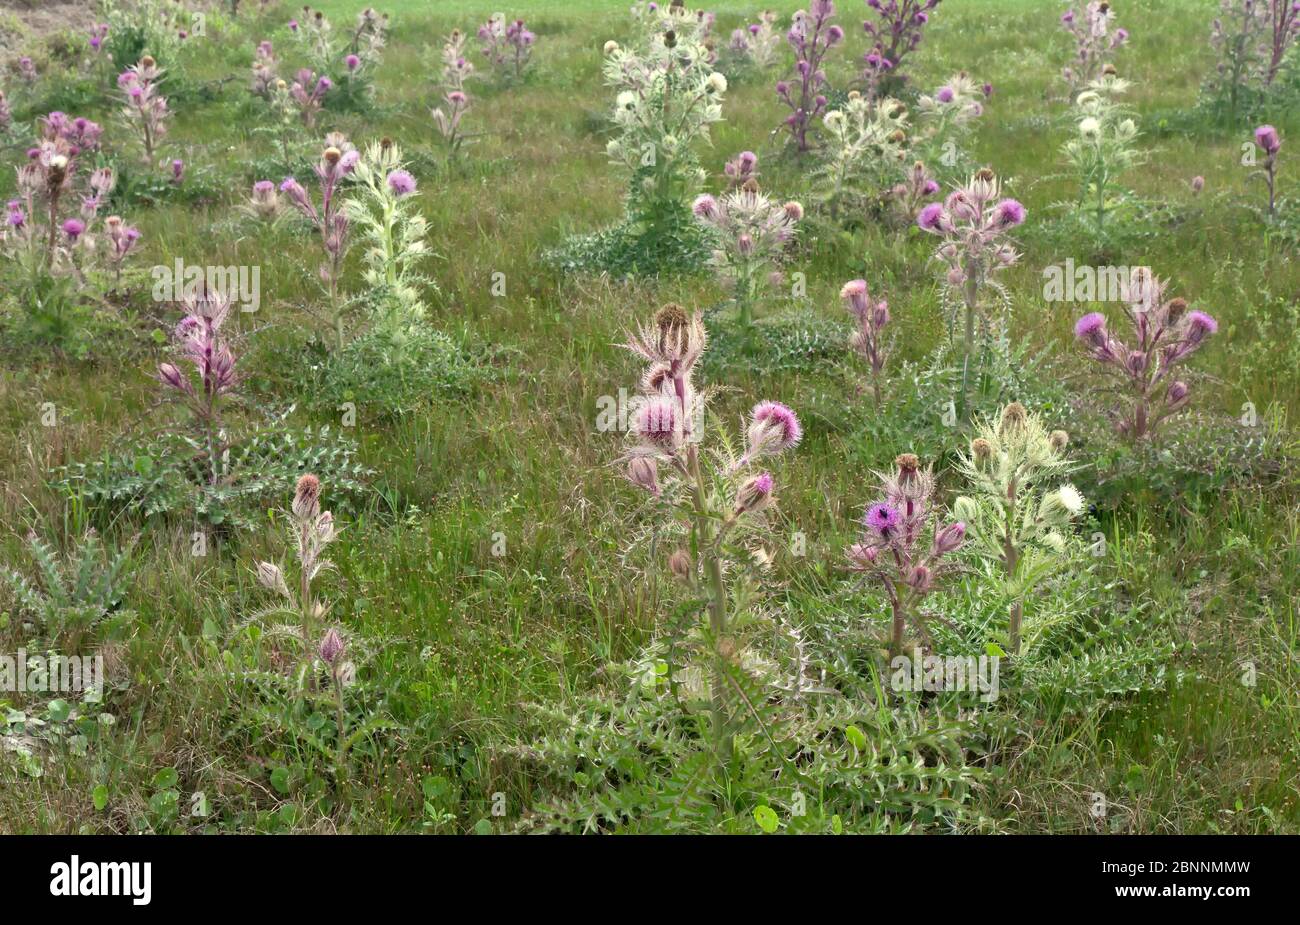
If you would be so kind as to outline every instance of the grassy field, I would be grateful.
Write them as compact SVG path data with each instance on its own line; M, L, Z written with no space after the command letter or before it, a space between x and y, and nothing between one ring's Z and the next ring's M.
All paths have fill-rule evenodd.
M1 692L0 832L499 832L565 830L759 832L768 805L786 831L1297 833L1300 829L1300 519L1290 423L1300 403L1300 322L1287 145L1282 148L1282 215L1271 225L1259 213L1264 188L1240 160L1259 121L1292 138L1300 89L1229 125L1197 108L1202 81L1213 68L1210 0L1131 0L1118 6L1132 40L1118 54L1145 159L1122 177L1141 205L1126 237L1099 253L1065 221L1076 188L1059 151L1074 127L1058 71L1072 51L1055 3L1026 0L944 0L908 66L916 88L934 88L963 68L995 88L969 141L971 162L991 166L1030 216L1014 236L1024 256L1005 273L1010 341L1045 354L1031 397L1049 425L1088 434L1087 365L1070 332L1084 306L1044 301L1042 268L1065 261L1149 266L1220 327L1197 357L1196 415L1235 420L1250 402L1269 438L1225 448L1180 435L1138 475L1105 483L1096 473L1112 448L1103 435L1073 441L1092 506L1079 535L1103 534L1108 552L1083 573L1055 579L1040 607L1075 626L1070 650L1006 676L998 704L884 693L877 640L889 628L886 599L842 567L865 505L877 500L874 473L914 446L898 405L875 411L852 353L839 286L858 275L889 297L897 345L887 373L902 404L905 362L919 369L948 336L930 236L865 220L800 236L784 270L806 274L807 294L762 314L785 353L736 356L723 333L702 379L719 387L710 416L734 434L757 399L779 399L799 411L807 435L779 464L779 505L756 540L773 558L741 605L756 621L801 632L835 695L816 708L810 742L773 759L762 729L738 736L739 763L778 771L722 769L683 794L671 770L697 737L689 719L661 754L662 722L623 706L631 685L611 666L638 660L690 602L672 582L645 497L620 475L623 436L597 429L601 397L636 391L639 367L619 343L666 301L725 318L727 291L705 271L630 278L556 271L546 252L621 219L628 179L605 156L612 96L601 80L601 45L633 35L626 2L519 1L510 8L538 35L531 72L516 85L476 79L465 154L447 158L433 124L440 41L453 28L472 31L495 7L471 0L390 2L392 27L370 104L322 111L317 132L297 131L286 158L246 80L254 46L265 37L296 68L287 5L264 18L210 16L207 32L178 55L165 157L185 160L184 185L120 184L113 208L142 230L141 245L79 355L22 339L16 268L6 260L0 416L0 564L34 578L28 531L73 554L93 527L107 547L132 546L120 606L134 617L75 637L47 635L0 586L0 654L35 647L104 652L110 681L102 703L50 708L48 695ZM355 440L368 488L346 498L323 491L343 527L318 590L358 656L348 723L376 722L338 767L333 710L275 697L279 649L246 625L268 602L255 563L290 559L284 539L289 493L252 504L252 528L212 527L186 513L147 515L59 489L62 468L134 449L186 426L153 377L180 309L150 299L149 267L186 264L260 267L261 310L237 317L244 422L289 405L291 425ZM355 423L317 393L320 244L304 223L258 224L235 215L256 180L309 179L325 131L340 131L359 146L388 136L407 152L433 253L421 263L430 326L451 336L474 371L397 416L366 392L354 393ZM786 151L773 84L793 67L786 47L771 73L730 73L722 120L698 155L716 192L723 163L742 149L758 152L764 188L812 207L809 162ZM57 108L103 122L107 156L139 173L105 77L20 86L6 74L17 127L5 144L6 162L19 165L37 117ZM830 86L847 89L863 52L862 4L838 3L848 39L827 58ZM967 627L1003 607L973 579L944 591L935 605ZM723 41L752 5L713 3ZM791 806L789 774L815 783L806 817ZM960 494L950 455L935 462L945 502ZM354 246L341 285L350 294L366 289ZM343 25L363 3L323 0L320 9ZM644 790L625 812L603 794L631 783ZM843 749L847 725L866 738L861 767ZM1054 679L1051 695L1017 687L1037 669Z

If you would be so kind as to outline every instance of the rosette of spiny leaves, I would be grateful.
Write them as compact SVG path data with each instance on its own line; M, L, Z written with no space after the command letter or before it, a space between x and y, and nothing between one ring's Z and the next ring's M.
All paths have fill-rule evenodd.
M871 101L854 90L844 107L830 111L823 119L825 159L814 173L814 189L819 201L835 220L844 208L861 208L893 186L902 176L909 149L909 114L904 104L890 98Z
M782 404L765 400L753 408L744 450L738 456L723 433L711 447L705 448L707 395L695 388L694 369L707 344L702 317L671 303L658 310L653 319L629 337L626 347L648 363L641 380L641 396L631 428L632 445L624 457L629 480L652 495L669 521L671 530L685 537L686 546L673 554L669 566L709 621L692 633L713 669L710 696L714 745L721 756L729 755L737 681L733 673L745 663L734 632L732 601L742 597L733 586L753 557L745 542L766 525L762 515L774 502L774 479L767 471L756 471L759 460L780 454L798 444L803 433L795 412Z
M883 499L868 508L864 518L862 539L847 550L850 567L879 583L886 592L891 608L890 653L896 655L903 650L907 622L910 618L928 641L929 635L919 605L947 569L946 557L962 546L966 527L960 520L940 527L934 502L935 482L931 469L921 469L918 457L910 453L897 456L894 473L878 473Z
M1127 202L1129 194L1117 185L1121 174L1142 161L1142 154L1134 145L1139 133L1137 124L1129 109L1118 102L1117 97L1127 91L1128 82L1111 74L1092 82L1076 99L1073 113L1077 121L1075 134L1062 148L1065 158L1078 177L1078 191L1075 208L1079 214L1091 216L1096 233L1104 232L1106 220Z
M968 451L959 456L958 469L967 481L969 494L958 499L953 508L966 524L972 552L988 565L988 574L998 580L1011 603L1007 637L1011 654L1018 654L1022 646L1023 604L1049 575L1070 560L1069 542L1072 526L1083 513L1085 498L1064 477L1077 467L1064 455L1069 439L1065 430L1048 431L1039 415L1028 412L1019 402L1005 405L997 419L982 420Z
M431 280L415 271L418 264L428 254L426 221L419 211L415 196L416 181L404 167L403 152L395 143L385 139L369 146L353 168L351 193L344 204L344 212L363 245L364 279L371 292L369 302L379 314L372 318L372 325L394 336L405 334L426 314L421 289L433 285Z
M709 126L722 119L721 103L728 84L724 76L713 69L713 53L695 34L662 27L664 20L657 20L636 47L624 48L614 42L606 43L605 82L617 92L612 120L619 135L606 145L610 160L630 170L633 176L633 198L643 203L651 218L672 212L702 178L693 150L696 143L709 139ZM689 22L688 10L680 14Z

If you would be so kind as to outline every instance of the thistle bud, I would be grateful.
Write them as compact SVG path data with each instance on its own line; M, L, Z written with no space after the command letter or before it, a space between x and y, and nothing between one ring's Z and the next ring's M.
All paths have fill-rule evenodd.
M999 434L1013 434L1018 431L1025 422L1027 417L1027 412L1024 406L1018 402L1012 402L1005 407L1002 412L999 427Z
M323 637L319 645L319 654L323 661L332 666L343 653L345 646L341 636L336 629L330 628Z
M627 477L629 481L657 497L661 494L661 490L657 477L657 463L652 457L642 456L637 456L629 460L627 468Z
M684 582L689 581L692 575L693 567L689 554L684 549L678 549L672 553L669 559L669 570L675 577Z
M1184 298L1180 297L1176 297L1169 302L1167 306L1167 311L1168 319L1170 324L1174 323L1181 319L1187 310L1188 304Z
M1069 440L1069 436L1067 432L1063 430L1053 430L1049 437L1049 443L1051 447L1055 452L1060 453L1067 447Z
M1166 399L1167 405L1170 410L1177 410L1183 407L1187 403L1189 396L1189 389L1185 382L1179 381L1174 381L1169 387L1166 393Z
M971 454L977 467L981 467L990 461L992 453L992 447L989 441L983 438L977 438L971 442Z
M269 562L258 562L256 572L259 582L267 589L275 592L287 598L291 596L282 571L277 565Z
M323 156L325 161L332 166L338 163L342 155L341 151L337 147L331 146L324 149Z
M934 555L944 555L958 549L964 541L966 526L964 522L957 521L937 531L934 540Z
M916 476L919 469L919 459L915 454L905 453L896 457L895 462L898 471L897 476L898 480L901 485L909 484Z
M771 475L765 472L750 478L740 486L737 493L733 510L733 518L746 513L756 513L768 507L772 500L772 493L774 485Z

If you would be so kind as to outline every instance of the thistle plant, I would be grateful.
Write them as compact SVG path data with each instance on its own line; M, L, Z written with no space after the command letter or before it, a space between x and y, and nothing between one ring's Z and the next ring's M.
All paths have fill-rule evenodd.
M1266 124L1255 128L1254 141L1265 157L1264 161L1259 167L1258 173L1266 183L1268 191L1268 214L1271 220L1276 214L1276 179L1278 154L1282 143L1277 129L1270 125Z
M318 273L329 297L327 322L333 329L338 347L345 343L344 316L340 287L343 259L349 243L349 224L340 193L340 184L355 168L361 155L339 135L328 138L320 161L314 168L320 187L321 205L317 207L301 184L293 177L286 178L279 188L292 205L309 220L319 236L325 256Z
M1088 314L1076 321L1074 332L1081 345L1117 385L1115 391L1126 397L1124 404L1110 412L1117 433L1133 442L1152 438L1165 421L1182 411L1190 401L1190 388L1185 381L1174 378L1176 368L1201 347L1206 338L1218 332L1216 319L1202 311L1188 311L1188 302L1180 297L1165 300L1167 285L1142 268L1134 268L1130 279L1125 310L1132 329L1132 346L1109 333L1105 316L1098 312Z
M744 61L757 70L765 71L775 64L782 40L782 34L777 30L778 16L774 11L763 11L756 22L734 30L728 47L734 56Z
M932 93L919 95L916 107L918 139L923 145L922 153L925 158L937 158L939 153L933 149L940 145L957 146L972 129L976 120L983 115L985 100L993 93L991 84L978 84L964 71L960 71ZM945 159L942 163L950 163L950 159Z
M465 35L458 30L453 30L445 40L441 55L442 65L440 86L443 93L443 105L432 109L432 117L442 139L452 157L458 154L467 139L461 127L461 122L471 106L466 83L474 73L474 66L466 59L464 49Z
M40 120L41 138L17 173L16 197L8 202L6 219L0 237L5 253L23 269L29 297L45 289L44 281L57 274L75 274L80 281L87 257L98 257L106 268L119 273L120 264L140 235L131 228L132 239L122 241L121 219L106 224L102 233L95 228L99 213L115 187L116 177L111 167L99 168L82 177L78 170L83 157L97 149L102 129L94 122L55 111Z
M721 104L728 85L722 74L713 70L711 51L698 40L695 13L676 6L652 19L639 46L625 49L614 42L607 43L604 70L605 82L617 92L612 120L618 134L605 148L611 161L626 168L632 176L631 211L654 228L683 212L691 192L702 178L693 150L698 143L709 140L709 126L721 119Z
M308 67L298 71L293 82L289 88L289 97L297 110L299 119L308 130L315 128L317 116L323 107L324 96L333 88L333 83L327 75L318 75Z
M947 557L963 545L966 527L960 520L939 527L940 517L934 502L935 482L931 469L921 470L918 458L910 453L897 456L894 474L877 473L881 484L881 500L869 506L864 517L861 539L846 550L850 568L865 575L882 586L889 600L891 615L889 654L896 655L903 651L907 625L910 619L925 638L930 638L919 606L948 570Z
M1105 0L1093 0L1077 11L1072 7L1060 16L1062 26L1074 39L1075 49L1071 64L1062 69L1062 75L1068 85L1071 98L1082 88L1102 76L1103 70L1115 53L1128 39L1128 32L1122 28L1114 28L1116 16L1111 4Z
M975 354L976 320L986 315L985 293L991 288L1006 297L993 275L1017 261L1019 256L1009 237L1009 232L1025 221L1026 211L1016 199L1001 198L1000 184L992 170L983 167L963 186L950 193L943 203L932 203L924 207L917 216L917 225L942 240L934 255L947 266L946 281L950 292L960 296L964 314L964 359L962 380L961 411L965 413L969 388L969 374Z
M862 210L884 190L889 190L901 177L908 154L909 115L905 106L894 99L870 100L853 90L844 108L829 111L823 119L825 142L825 159L814 172L813 190L833 221L846 209Z
M871 98L899 94L907 80L901 72L902 60L920 45L924 29L940 0L865 0L875 19L864 20L863 29L872 45L864 57L863 82Z
M1269 24L1268 41L1266 52L1266 63L1263 74L1263 82L1266 87L1272 85L1283 65L1291 46L1300 34L1300 4L1293 0L1267 0L1266 6Z
M1024 603L1034 596L1036 588L1067 560L1067 536L1086 505L1083 497L1073 485L1060 479L1075 468L1064 454L1069 435L1061 429L1049 432L1038 415L1030 413L1018 401L1005 406L996 420L982 421L967 453L959 455L958 469L967 481L970 495L958 498L953 511L964 520L972 552L991 567L1010 601L1007 639L1009 654L1019 654L1022 646Z
M353 193L344 204L344 211L363 248L363 279L372 292L380 293L382 297L370 301L381 307L382 313L371 321L395 340L403 339L424 316L425 306L419 288L430 283L414 269L428 253L426 240L427 224L415 202L416 181L406 169L400 147L387 140L369 145L353 169Z
M1235 124L1240 104L1254 83L1263 82L1264 74L1272 69L1266 62L1271 61L1272 50L1268 45L1271 30L1269 0L1220 0L1219 14L1212 22L1210 44L1218 60L1209 84L1211 91L1226 105L1228 121Z
M1127 91L1128 82L1117 77L1108 75L1090 84L1075 101L1076 129L1074 136L1063 146L1064 156L1078 177L1078 191L1075 207L1081 214L1091 213L1095 233L1099 236L1104 233L1108 217L1122 207L1127 197L1117 185L1118 178L1127 170L1141 161L1141 155L1134 144L1139 134L1136 122L1127 109L1115 101L1115 97Z
M752 325L754 306L760 302L777 267L781 252L794 236L796 225L803 216L803 207L793 200L780 205L760 191L756 180L750 178L739 189L725 194L719 199L709 194L698 196L692 210L699 221L714 231L717 244L712 256L712 264L731 292L741 326L748 331Z
M225 450L223 421L225 408L239 382L235 358L222 331L231 307L231 299L220 293L204 291L200 293L186 292L183 303L186 314L173 330L173 343L180 350L176 362L166 361L158 366L156 377L170 396L181 402L191 415L192 423L204 450L204 469L209 485L216 486L223 476Z
M158 147L167 130L170 114L166 98L159 93L157 83L163 73L152 56L146 55L136 64L131 66L118 77L118 85L124 105L122 113L128 126L136 133L141 143L144 160L148 163L153 164Z
M651 322L629 337L626 347L649 364L641 380L642 394L632 428L632 446L624 458L629 480L652 496L660 511L688 536L688 547L672 556L672 570L708 611L707 639L715 666L710 697L714 745L725 760L731 755L732 702L727 667L739 658L730 609L733 596L729 587L753 557L744 545L744 537L765 526L761 514L774 503L774 479L768 472L755 470L760 460L779 455L798 444L803 432L795 413L783 404L767 401L754 406L742 455L734 458L724 439L715 450L704 450L707 394L697 391L692 376L707 342L701 316L690 316L677 304L661 307Z
M252 67L252 75L251 88L254 94L269 100L276 84L278 63L276 59L272 42L268 40L264 40L257 46Z
M783 122L797 151L802 154L813 148L812 132L816 119L826 110L828 102L826 92L829 88L823 66L826 53L844 39L843 28L831 22L835 12L833 0L813 0L808 9L795 12L786 40L795 53L795 72L793 76L776 84L777 97L792 111Z
M318 637L320 626L327 612L327 605L317 597L312 586L316 578L333 567L332 561L324 557L325 548L338 536L332 512L320 510L321 483L316 475L308 473L301 476L297 483L289 514L290 537L297 561L297 579L292 588L283 569L270 561L259 561L254 572L262 586L278 595L284 603L270 611L291 614L297 619L297 625L280 627L278 633L295 638L300 646L304 668L316 653L313 644ZM322 645L320 654L323 661L333 669L343 652L342 642L335 631L325 634L328 646Z
M868 362L871 374L871 386L875 406L878 410L882 403L881 379L888 354L888 346L884 343L883 331L891 319L887 301L883 299L872 299L866 280L856 279L844 284L840 292L841 299L855 321L855 329L850 341L851 350Z
M521 77L529 62L536 37L526 26L523 19L517 19L507 22L503 13L494 13L477 31L482 53L494 70L500 75L508 75L517 80Z
M274 183L268 180L259 180L254 183L248 200L240 206L240 211L247 217L273 225L280 223L288 213Z

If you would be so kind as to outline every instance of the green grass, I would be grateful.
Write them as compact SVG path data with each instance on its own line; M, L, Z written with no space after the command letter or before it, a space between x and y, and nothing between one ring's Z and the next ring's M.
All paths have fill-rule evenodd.
M240 692L221 661L240 622L266 602L251 571L256 559L283 555L280 523L215 545L205 559L189 556L191 524L100 519L68 503L49 485L56 467L128 445L174 420L156 405L154 329L175 322L137 277L128 345L78 363L7 345L0 385L0 564L25 567L21 538L30 526L69 545L89 522L116 542L141 531L128 605L140 615L132 633L110 647L117 689L104 709L117 719L83 757L55 748L36 779L0 756L0 832L421 831L429 777L451 782L433 831L512 830L557 786L517 754L546 731L528 704L567 705L597 689L607 663L636 657L663 621L646 576L665 569L626 552L640 503L612 466L621 438L596 431L597 397L635 388L636 366L616 345L626 329L666 300L707 309L725 298L717 283L698 277L624 281L556 276L540 258L568 233L601 229L621 216L624 179L605 162L603 118L611 102L600 80L600 45L628 34L627 0L581 3L522 0L504 11L525 16L538 36L535 72L513 91L479 83L471 128L482 133L463 164L443 165L428 112L439 38L454 27L471 30L498 6L465 0L393 0L394 30L370 112L326 112L323 124L361 143L388 135L421 158L419 199L436 254L423 269L439 283L430 323L494 354L497 370L466 398L433 398L426 410L392 424L360 398L354 436L377 475L375 494L332 547L339 570L320 582L333 619L375 644L366 672L402 730L359 759L348 799L311 790L318 759L273 728L240 723ZM1297 495L1291 483L1266 489L1246 485L1171 507L1161 496L1133 495L1103 515L1119 550L1107 580L1152 604L1151 620L1171 624L1180 647L1164 690L1045 720L972 761L999 768L974 803L995 829L1029 832L1300 832ZM1235 415L1244 401L1292 420L1300 404L1294 328L1284 324L1300 282L1293 246L1267 234L1248 208L1263 194L1236 159L1251 125L1226 130L1186 119L1207 69L1210 1L1131 0L1120 13L1135 42L1118 57L1144 128L1148 162L1125 179L1142 197L1176 204L1183 219L1137 241L1120 262L1149 265L1222 326L1196 364L1215 378L1198 393L1203 407ZM237 320L254 342L247 372L254 393L291 402L298 396L305 305L319 303L316 243L303 232L258 232L226 221L237 204L274 153L242 88L254 44L268 36L290 61L286 8L262 24L224 26L192 52L192 78L235 77L210 100L178 106L170 149L218 191L212 203L122 207L146 234L136 267L186 262L261 265L262 313ZM1008 273L1014 337L1053 348L1075 374L1071 308L1042 302L1041 267L1086 252L1055 250L1036 229L1073 190L1059 170L1064 106L1047 92L1069 51L1053 5L1026 0L948 0L911 64L919 85L931 88L962 67L997 87L973 145L1029 210L1020 265ZM803 532L810 558L777 560L778 599L811 622L864 605L838 567L883 451L849 439L863 416L838 359L833 370L730 368L715 410L731 427L758 397L781 398L806 415L809 437L783 468L774 544ZM932 243L914 231L895 237L873 230L798 252L790 269L807 272L809 310L839 322L838 286L858 274L887 286L901 359L920 360L943 336L928 259ZM744 147L760 153L766 187L798 198L807 175L768 135L784 114L770 89L775 76L734 81L704 164L713 172ZM150 806L159 770L177 769L182 806L202 790L212 815L172 818ZM839 3L849 40L830 66L831 83L843 87L862 51L861 4ZM752 4L714 3L723 40ZM82 113L108 123L108 145L125 145L107 104ZM25 638L17 620L0 629L0 653L14 651ZM1300 125L1293 108L1267 115L1288 139ZM325 0L319 6L341 21L367 4ZM302 405L300 422L338 424L337 415ZM1088 813L1094 791L1113 804L1104 825ZM58 406L60 427L41 427L42 402ZM1244 662L1259 671L1255 688L1240 684ZM1207 187L1194 201L1186 185L1198 173ZM492 816L494 793L505 794L506 817ZM507 297L491 294L496 272L505 274ZM878 624L878 598L857 619ZM105 809L93 804L96 785L108 789ZM731 828L754 827L743 809ZM362 286L352 263L345 288Z

